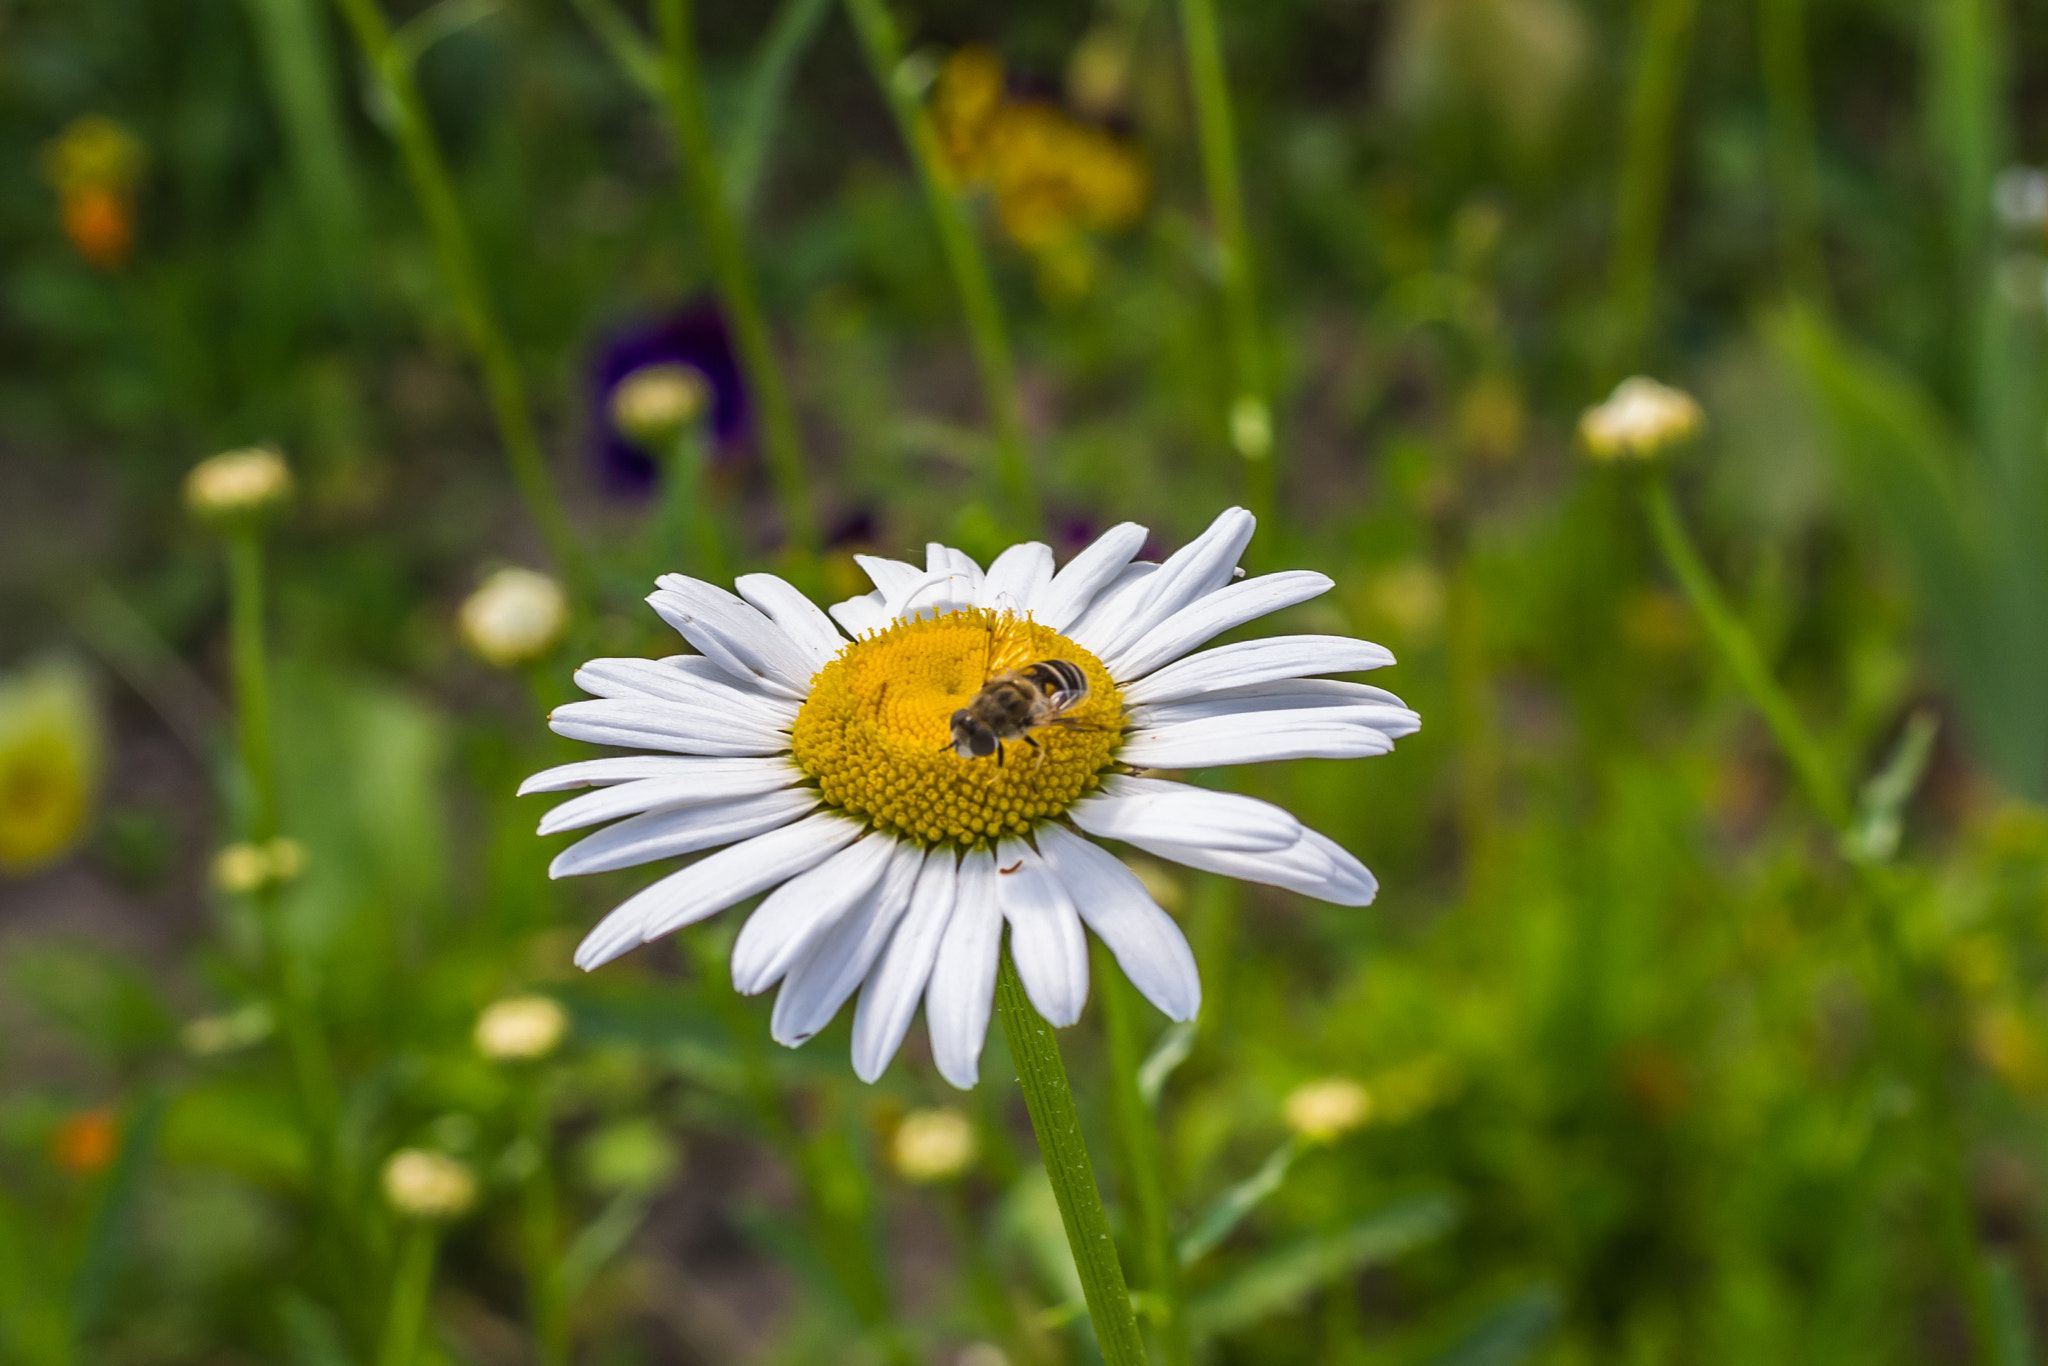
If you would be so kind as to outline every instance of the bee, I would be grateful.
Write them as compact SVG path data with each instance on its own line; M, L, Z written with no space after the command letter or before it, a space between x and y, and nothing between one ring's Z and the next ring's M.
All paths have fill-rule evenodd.
M994 753L1000 767L1003 761L1005 743L1021 740L1032 747L1042 761L1044 751L1030 732L1046 726L1074 726L1078 723L1064 716L1089 696L1088 679L1079 665L1064 659L1047 659L995 674L950 718L951 749L964 759L985 758Z

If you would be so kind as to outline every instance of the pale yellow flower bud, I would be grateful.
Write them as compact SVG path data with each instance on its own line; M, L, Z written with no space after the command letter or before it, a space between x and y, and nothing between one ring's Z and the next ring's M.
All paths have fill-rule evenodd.
M383 1188L387 1201L400 1216L422 1220L447 1220L459 1217L473 1205L476 1195L476 1180L468 1165L443 1154L423 1149L401 1149L389 1158L383 1170Z
M457 616L463 641L480 657L497 667L512 668L533 662L552 650L568 625L568 601L561 587L551 577L523 568L506 568L493 573L463 603Z
M701 370L686 363L666 362L646 365L628 374L613 390L610 404L612 421L623 434L645 448L663 448L687 427L701 419L709 409L712 391Z
M253 447L223 452L199 463L189 472L185 484L186 504L193 515L210 522L229 522L255 516L282 504L292 494L293 482L290 470L279 453L267 448Z
M889 1152L894 1169L906 1180L917 1183L936 1183L954 1179L964 1173L976 1155L977 1139L970 1119L953 1107L911 1112L898 1126Z
M58 659L0 678L0 874L27 873L48 865L73 848L84 835L94 809L104 744L91 684L75 665Z
M247 895L268 886L287 883L302 875L306 865L305 847L297 840L281 837L265 843L241 842L225 847L217 853L212 866L212 880L219 890L234 895Z
M1639 375L1623 381L1605 402L1585 411L1580 420L1579 433L1588 453L1597 459L1648 458L1695 436L1704 425L1704 415L1697 401L1688 393Z
M549 997L535 995L505 998L491 1004L478 1016L473 1035L476 1047L486 1057L500 1061L532 1060L546 1056L555 1050L566 1035L569 1025L568 1015L561 1005Z
M230 1013L196 1018L188 1022L181 1031L181 1041L188 1052L196 1057L212 1057L234 1052L261 1042L274 1031L274 1017L269 1007L261 1003L253 1003Z
M1346 1078L1332 1077L1304 1084L1291 1091L1283 1103L1283 1113L1289 1127L1302 1138L1317 1142L1329 1142L1363 1125L1370 1117L1372 1110L1371 1096L1362 1085Z

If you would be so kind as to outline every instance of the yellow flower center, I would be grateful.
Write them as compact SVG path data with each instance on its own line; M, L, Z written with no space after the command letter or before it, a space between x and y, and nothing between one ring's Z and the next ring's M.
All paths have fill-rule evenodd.
M928 843L978 844L1031 830L1093 789L1112 761L1122 730L1122 698L1107 670L1091 653L1048 628L1015 616L973 608L896 625L851 644L819 673L792 729L796 761L818 782L824 800L880 828ZM996 674L1047 659L1071 660L1088 678L1089 695L1061 718L1073 724L1038 727L1023 738L1005 739L1003 758L962 759L951 747L950 719Z

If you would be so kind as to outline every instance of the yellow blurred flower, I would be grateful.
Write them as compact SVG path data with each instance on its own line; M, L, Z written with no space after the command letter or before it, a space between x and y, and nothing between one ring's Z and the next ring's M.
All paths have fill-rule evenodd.
M478 1016L473 1035L476 1046L483 1055L494 1060L511 1061L538 1059L554 1051L568 1032L569 1018L562 1006L550 997L532 995L506 998L492 1003Z
M657 452L708 411L712 395L711 385L701 370L684 362L665 362L641 366L627 375L612 391L609 413L615 426L633 442Z
M390 1156L382 1172L382 1186L389 1205L402 1216L424 1220L444 1220L459 1217L473 1205L477 1189L474 1175L466 1164L443 1154L423 1149L403 1149Z
M960 1111L951 1107L911 1112L899 1124L890 1147L891 1163L902 1178L915 1183L934 1183L954 1179L964 1172L976 1156L977 1142L971 1121Z
M1094 258L1088 235L1127 228L1141 215L1150 185L1144 163L1133 147L1107 130L1082 122L1049 101L1010 97L1000 56L986 46L972 45L957 49L944 63L932 90L931 109L945 159L960 189L989 191L1004 233L1038 263L1041 286L1061 296L1084 292L1093 281Z
M1315 1142L1329 1142L1365 1124L1372 1114L1372 1097L1365 1087L1348 1078L1332 1077L1304 1084L1291 1091L1283 1102L1283 1113L1288 1126L1300 1137Z
M88 681L74 665L54 660L0 678L0 872L19 875L43 867L65 854L84 833L98 786L103 748L101 727Z
M42 167L45 177L57 188L60 200L60 218L68 239L83 260L100 270L119 270L131 254L134 236L134 190L145 161L142 144L117 122L100 115L85 115L75 119L42 149Z
M1980 1059L2016 1090L2029 1093L2040 1091L2048 1084L2048 1054L2036 1030L2023 1011L2011 1004L1994 1004L1977 1010L1971 1020L1971 1044Z
M1697 401L1684 391L1638 375L1622 381L1606 401L1583 412L1578 431L1587 452L1596 459L1611 460L1626 458L1646 459L1695 436L1704 425L1704 415Z
M267 447L249 447L222 452L198 463L188 474L185 484L185 498L189 512L204 521L226 523L258 515L282 504L293 493L292 475L281 454Z
M471 649L487 662L502 668L512 668L533 662L551 652L569 623L567 597L556 580L534 571L514 567L493 572L463 603L458 614L460 633Z
M248 895L271 885L282 885L294 880L303 873L307 861L303 845L294 839L280 837L264 843L240 842L225 847L216 854L211 870L213 883L220 890L232 895Z

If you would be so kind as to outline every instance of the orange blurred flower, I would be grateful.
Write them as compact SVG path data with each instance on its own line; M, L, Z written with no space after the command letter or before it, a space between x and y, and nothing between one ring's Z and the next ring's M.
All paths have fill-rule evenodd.
M100 270L115 271L126 263L134 245L134 192L145 160L141 143L118 123L101 115L86 115L74 120L43 148L42 163L45 176L60 193L60 223L80 258Z
M126 263L133 245L132 206L127 196L109 189L90 187L63 194L60 214L65 232L81 259L100 270L116 271Z
M52 1159L61 1167L79 1176L90 1175L104 1168L112 1161L118 1146L118 1135L115 1112L107 1106L76 1112L60 1124L51 1138L50 1149Z

